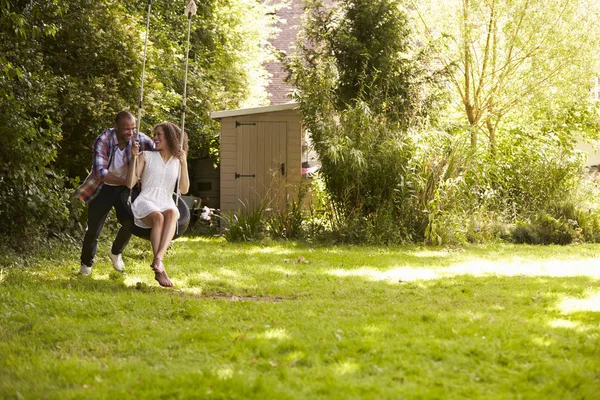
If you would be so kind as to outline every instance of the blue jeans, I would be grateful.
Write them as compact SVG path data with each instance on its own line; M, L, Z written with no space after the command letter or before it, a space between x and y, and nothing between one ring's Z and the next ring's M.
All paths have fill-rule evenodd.
M121 192L127 188L124 186L112 186L104 184L101 189L97 197L88 204L87 230L84 237L81 255L81 263L89 267L93 265L95 256L97 249L98 240L109 212L114 206L118 219L126 212L125 206L121 201ZM114 254L122 254L132 235L129 231L121 227L118 232L112 246L111 252Z

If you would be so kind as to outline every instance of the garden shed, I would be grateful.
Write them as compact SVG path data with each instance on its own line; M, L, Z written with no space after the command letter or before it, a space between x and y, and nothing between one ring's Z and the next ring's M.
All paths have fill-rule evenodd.
M300 114L296 102L262 107L212 112L211 117L220 122L220 205L221 213L234 212L244 208L252 210L262 203L268 208L284 210L289 196L294 196L302 178L302 147L304 140Z

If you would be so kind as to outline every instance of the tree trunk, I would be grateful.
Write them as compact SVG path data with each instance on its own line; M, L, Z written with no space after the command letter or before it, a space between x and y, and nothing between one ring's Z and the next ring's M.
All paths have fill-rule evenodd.
M463 27L464 31L463 35L464 57L464 92L463 101L470 127L472 149L475 150L477 146L477 133L476 128L478 120L476 116L476 111L471 96L473 83L471 79L472 67L472 60L470 50L470 46L471 42L470 38L469 15L469 0L463 0Z
M492 123L491 117L488 117L486 121L487 129L488 129L489 137L490 152L494 157L496 153L496 127L497 125Z

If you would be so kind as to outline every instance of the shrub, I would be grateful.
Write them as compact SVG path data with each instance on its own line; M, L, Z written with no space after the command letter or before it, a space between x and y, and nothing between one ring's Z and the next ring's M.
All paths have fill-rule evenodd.
M336 210L342 218L356 219L361 226L364 216L377 212L380 205L401 204L408 200L397 201L398 195L410 195L403 188L409 162L415 148L408 135L408 129L426 116L436 91L434 72L426 69L427 62L422 52L412 46L410 29L406 16L397 0L344 0L330 11L319 1L308 1L308 13L298 46L300 52L287 59L291 83L298 89L293 96L298 100L305 124L312 136L313 143L322 163L321 172L328 192Z
M563 218L558 219L546 214L539 214L528 223L518 221L513 232L513 238L516 243L539 244L547 245L550 244L557 244L564 245L569 244L580 238L580 233L577 228L577 222L572 220L566 220Z
M250 209L243 203L236 213L230 213L223 217L226 226L224 235L227 240L232 242L243 241L253 241L261 239L264 235L265 231L265 218L266 204L262 201L257 207Z
M596 243L600 243L600 215L598 211L586 210L578 209L576 215L576 220L581 231L582 238L586 242Z
M297 239L304 236L303 227L306 212L303 209L303 204L308 188L306 185L301 184L297 191L297 195L295 199L290 200L289 195L285 210L272 210L266 220L266 225L269 232L274 238Z
M322 230L339 241L365 243L397 243L409 240L418 240L437 245L511 237L510 225L520 221L512 232L513 240L530 243L568 243L580 239L593 240L598 234L598 222L595 216L577 211L566 217L554 205L565 200L574 201L581 178L582 157L573 150L572 130L582 125L578 119L563 129L564 118L553 118L551 124L535 114L530 121L510 120L499 126L490 146L472 147L470 140L472 127L448 126L444 132L433 127L441 102L436 103L432 98L444 99L446 93L440 84L444 70L435 70L427 55L429 49L412 47L410 27L398 2L393 0L343 0L333 10L325 8L320 0L308 1L306 22L297 54L287 59L291 82L298 88L294 94L322 164L321 172L330 203L313 221L326 221L327 229ZM596 116L591 111L587 120Z
M397 222L403 219L398 213L400 209L392 204L381 204L375 212L365 217L365 228L364 241L368 244L383 244L387 245L409 243L413 241L413 232L409 230L406 224L400 224Z
M511 211L514 219L528 219L541 212L551 213L551 206L574 196L580 185L583 167L583 157L568 146L564 146L556 137L542 135L538 132L528 132L518 128L514 128L499 140L496 154L488 153L480 155L479 162L470 182L480 198L491 210L499 212Z

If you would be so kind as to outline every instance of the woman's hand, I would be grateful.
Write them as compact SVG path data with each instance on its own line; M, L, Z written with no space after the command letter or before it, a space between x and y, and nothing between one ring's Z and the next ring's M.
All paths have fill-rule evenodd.
M181 163L187 163L187 152L183 150L180 151L179 159Z
M132 149L132 153L131 153L133 158L137 158L139 156L140 152L140 145L139 141L135 141L133 146Z
M185 194L188 192L190 184L189 179L187 160L187 153L182 149L179 156L180 162L180 173L179 190L181 194Z
M131 158L127 172L126 181L126 186L131 188L139 181L139 177L145 166L145 162L144 153L140 153L140 146L139 141L135 141L131 151Z

